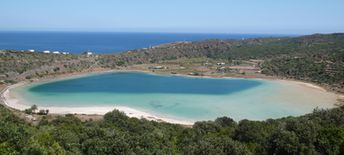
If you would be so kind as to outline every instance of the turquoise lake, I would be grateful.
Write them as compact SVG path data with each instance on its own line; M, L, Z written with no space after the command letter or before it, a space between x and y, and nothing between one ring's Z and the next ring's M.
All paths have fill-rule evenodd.
M335 97L329 93L310 88L296 84L290 84L286 82L270 80L230 78L204 78L166 75L157 75L139 72L111 72L109 73L93 74L81 77L30 84L23 87L19 87L14 90L17 97L27 104L35 104L44 107L82 107L123 106L165 117L179 119L196 121L203 120L209 120L224 116L230 117L236 120L246 119L261 120L271 118L277 118L291 115L296 116L311 112L315 107L324 108L331 107L335 101Z

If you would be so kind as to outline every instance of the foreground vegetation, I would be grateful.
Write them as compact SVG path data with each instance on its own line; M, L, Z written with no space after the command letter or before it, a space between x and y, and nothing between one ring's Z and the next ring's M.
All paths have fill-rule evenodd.
M191 128L175 125L131 118L120 112L114 111L106 114L103 120L97 121L89 121L83 122L72 115L61 116L53 120L48 121L48 117L40 121L39 125L35 126L27 123L17 117L4 107L0 105L0 154L196 154L230 154L234 155L261 154L344 154L344 108L338 108L330 110L316 110L312 113L301 117L290 117L279 119L272 119L264 121L254 121L244 120L236 122L229 118L225 117L218 118L214 121L198 122Z

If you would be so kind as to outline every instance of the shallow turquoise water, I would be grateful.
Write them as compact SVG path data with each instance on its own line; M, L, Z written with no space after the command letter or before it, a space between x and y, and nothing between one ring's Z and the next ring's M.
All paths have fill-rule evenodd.
M306 92L297 86L286 84L280 82L263 80L249 79L234 79L194 78L190 77L154 75L140 72L115 72L92 75L78 78L47 82L32 84L15 90L20 97L28 103L37 104L38 106L71 107L106 106L112 105L121 106L125 106L154 114L160 116L179 119L192 120L207 120L222 116L228 116L236 120L245 119L254 119L258 120L281 117L291 115L300 115L311 111L316 107L326 106L323 102L332 102L332 98L320 92L307 90Z

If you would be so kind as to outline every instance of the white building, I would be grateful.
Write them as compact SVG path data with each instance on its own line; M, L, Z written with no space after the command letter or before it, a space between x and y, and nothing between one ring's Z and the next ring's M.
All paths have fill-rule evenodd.
M51 53L56 54L60 54L60 52L58 51L54 51Z
M65 55L69 54L69 52L62 52L63 55Z
M28 52L32 52L32 53L36 51L33 49L29 49Z
M163 66L154 66L153 69L165 69L165 67Z
M42 52L48 54L51 52L49 50L45 50L45 51Z

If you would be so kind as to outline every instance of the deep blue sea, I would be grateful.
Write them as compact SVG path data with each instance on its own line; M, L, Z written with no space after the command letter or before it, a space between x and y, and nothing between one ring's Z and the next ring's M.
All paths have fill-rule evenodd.
M0 49L26 50L33 49L37 51L49 50L52 51L61 51L73 53L80 53L86 51L92 51L98 53L108 53L126 51L139 48L143 48L162 44L183 41L196 41L212 39L242 39L253 38L268 37L287 36L285 35L276 35L254 34L203 34L181 33L125 33L103 32L0 32Z

